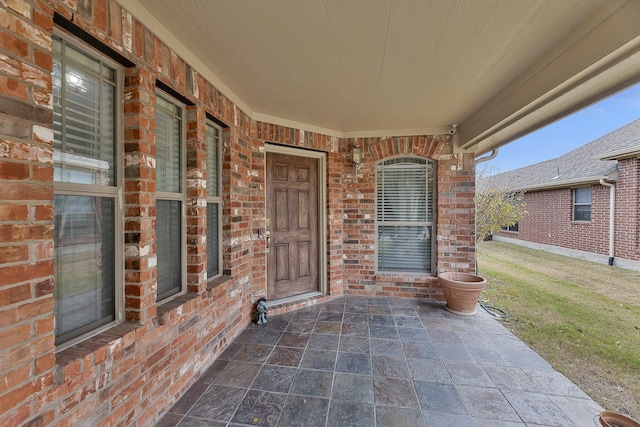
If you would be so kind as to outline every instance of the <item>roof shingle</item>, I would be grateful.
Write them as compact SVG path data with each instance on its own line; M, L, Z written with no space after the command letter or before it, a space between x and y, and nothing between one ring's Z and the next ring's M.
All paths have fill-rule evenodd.
M497 186L502 187L508 185L509 190L529 190L539 188L562 187L598 181L602 178L616 179L615 174L618 162L615 158L618 153L626 154L638 152L640 155L640 118L608 134L559 157L521 168L499 174L483 179L484 183L479 183L479 191L489 186Z

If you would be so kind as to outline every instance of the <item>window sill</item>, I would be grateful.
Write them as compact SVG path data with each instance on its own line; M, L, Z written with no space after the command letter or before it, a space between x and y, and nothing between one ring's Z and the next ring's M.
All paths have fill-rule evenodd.
M212 291L216 288L229 282L233 278L229 275L223 274L223 275L207 282L206 287L207 285L207 291L211 292Z
M168 301L157 305L157 313L158 325L163 325L168 324L185 313L193 313L196 309L196 304L198 300L198 294L194 293L185 293L175 297Z
M105 362L108 357L114 357L133 346L136 341L137 334L145 334L147 327L139 323L127 321L119 324L77 343L56 352L55 359L56 364L60 369L55 373L56 384L60 384L70 379L91 371L92 367Z
M198 293L184 293L158 305L157 307L158 325L164 325L170 323L180 316L184 313L190 313L198 309L196 305L199 299ZM213 296L212 290L231 281L231 276L223 275L206 283L208 295L208 297Z
M398 272L380 271L376 271L375 276L375 280L379 281L382 280L387 281L392 280L399 281L397 280L406 281L411 281L413 278L418 279L432 278L436 278L436 275L432 273L422 272Z

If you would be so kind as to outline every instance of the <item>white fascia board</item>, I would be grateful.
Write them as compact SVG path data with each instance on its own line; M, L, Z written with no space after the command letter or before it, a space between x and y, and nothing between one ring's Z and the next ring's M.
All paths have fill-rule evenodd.
M601 155L594 158L601 160L616 160L625 158L636 157L640 157L640 147L634 147L620 150L615 150L610 152L605 155Z
M617 173L615 172L609 175L599 175L555 182L551 183L548 182L543 184L527 186L517 189L517 191L537 191L562 188L585 186L591 184L598 184L602 178L607 181L617 181Z
M479 155L503 145L579 110L640 81L640 27L637 20L640 15L640 2L634 1L607 2L589 19L573 31L565 40L550 51L525 73L515 80L502 92L486 103L485 107L463 121L459 131L460 136L455 151L473 150Z

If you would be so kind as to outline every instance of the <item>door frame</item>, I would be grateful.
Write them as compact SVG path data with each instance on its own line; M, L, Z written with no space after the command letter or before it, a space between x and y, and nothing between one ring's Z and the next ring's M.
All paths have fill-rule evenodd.
M327 271L328 267L327 262L327 217L326 213L327 199L326 183L327 157L326 153L311 150L265 143L265 157L271 154L282 154L301 157L312 158L318 160L318 202L317 223L318 229L316 230L318 238L318 291L306 293L280 299L276 302L282 302L306 298L313 295L320 294L328 294ZM264 166L265 186L264 192L265 202L267 197L266 178L266 169L267 163L265 158ZM268 262L265 262L265 280L267 279Z

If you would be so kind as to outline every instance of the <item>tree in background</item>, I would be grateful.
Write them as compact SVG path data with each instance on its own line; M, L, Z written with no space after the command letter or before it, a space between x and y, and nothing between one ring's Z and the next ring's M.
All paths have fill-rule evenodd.
M509 189L508 183L502 181L498 175L490 176L490 173L496 168L486 167L478 172L476 176L476 195L475 199L476 211L476 240L480 241L493 234L499 232L502 228L515 226L527 213L525 209L525 205L522 201L525 191Z

